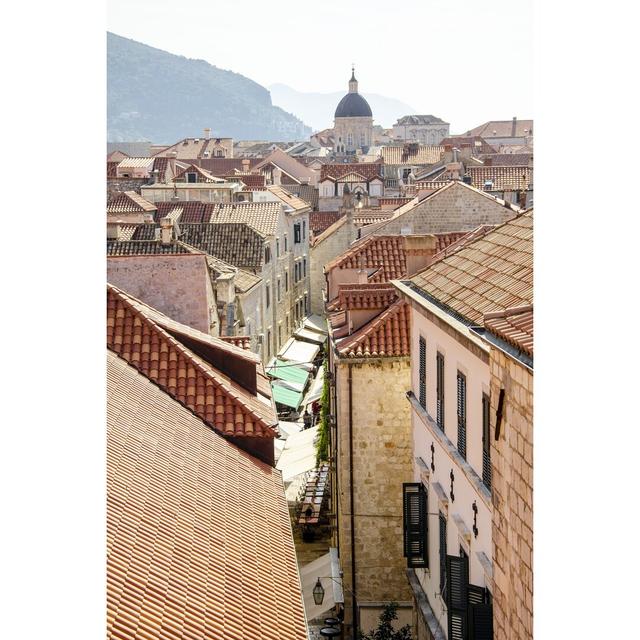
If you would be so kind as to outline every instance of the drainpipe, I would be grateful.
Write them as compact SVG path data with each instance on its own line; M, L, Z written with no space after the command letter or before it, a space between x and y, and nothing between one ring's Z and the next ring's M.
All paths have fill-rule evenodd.
M348 367L348 385L349 407L349 452L350 464L349 468L350 478L350 511L351 555L351 571L352 611L352 634L353 640L357 640L358 630L358 611L356 599L356 567L355 544L355 539L354 496L353 450L353 434L352 389L352 366L349 362Z

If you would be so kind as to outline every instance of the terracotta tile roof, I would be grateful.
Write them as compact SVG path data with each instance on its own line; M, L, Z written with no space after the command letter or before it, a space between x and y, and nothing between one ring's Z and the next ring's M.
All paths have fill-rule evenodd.
M358 209L354 214L353 218L355 226L364 226L389 219L393 214L393 209L384 210Z
M329 317L329 324L331 328L336 328L342 326L346 321L346 311L342 310L331 314ZM330 305L327 305L328 310Z
M406 260L403 236L397 235L393 236L369 236L354 245L347 251L325 265L326 273L335 268L342 269L358 269L363 268L368 270L375 269L378 275L374 282L387 282L393 279L398 279L406 276Z
M158 171L158 177L161 182L165 181L167 177L167 171L169 167L169 158L163 157L154 157L153 161L152 171Z
M296 196L280 185L270 185L265 188L278 198L287 206L293 208L296 213L306 210L309 210L310 206L308 202Z
M314 211L309 214L309 225L311 230L316 236L319 235L330 226L341 218L342 214L339 212L334 212Z
M404 197L389 197L387 198L378 198L378 202L380 206L393 205L400 206L410 201L412 198Z
M354 357L401 357L410 355L410 309L407 303L399 300L392 305L375 318L352 334L343 338L336 340L337 349L341 356Z
M441 188L449 184L450 180L430 180L426 181L418 181L413 184L416 191L433 191Z
M368 283L366 284L345 284L339 285L338 302L337 307L342 310L363 309L381 309L389 307L398 297L397 291L391 284L383 283Z
M209 150L211 154L216 145L216 141L224 143L225 142L230 143L232 139L228 138L200 137L202 138L185 138L170 146L163 148L155 154L168 157L170 153L175 152L177 159L191 161L201 158L205 150Z
M118 240L131 240L133 236L139 225L135 224L122 223L118 225Z
M233 344L238 347L246 350L250 350L251 346L251 338L248 336L220 336L222 340Z
M452 255L459 250L464 247L487 234L491 230L495 229L497 225L483 225L469 232L462 232L455 234L448 234L449 236L458 236L447 244L445 243L442 244L438 243L438 249L431 260L434 262L448 256Z
M232 181L240 181L247 187L265 187L265 176L262 174L241 174L238 173L234 174L222 176L225 180Z
M246 357L247 352L174 321L114 287L107 284L107 347L125 360L176 400L192 411L202 420L221 434L238 438L249 436L267 438L276 437L272 426L278 421L271 404L267 404L213 367L173 336L178 333L189 338L204 347L214 348L221 352L231 349L237 349L229 355L240 354Z
M107 354L107 636L110 640L212 638L247 640L306 640L307 632L294 544L281 474L224 439L113 352Z
M533 211L530 210L495 228L480 238L466 245L451 255L433 263L423 271L411 278L408 282L447 308L472 323L481 324L485 314L532 303L533 289Z
M400 146L385 146L381 147L380 153L385 165L416 164L434 164L440 162L444 150L444 146L433 146L410 143Z
M221 178L216 177L206 170L194 164L190 164L188 167L177 173L174 179L175 182L187 182L187 173L195 173L198 177L198 182L212 183L217 182L221 182L225 181Z
M176 241L166 245L157 240L125 240L111 241L107 241L107 256L114 256L139 255L150 255L183 254L190 252L182 243Z
M242 269L238 268L234 281L234 285L236 290L241 293L245 293L260 283L262 279L261 276L254 274Z
M481 153L495 153L496 150L490 145L479 135L469 135L465 136L449 136L441 141L441 146L449 146L460 148L466 146L470 146L472 149L475 156Z
M247 158L201 158L193 161L193 164L200 166L215 176L227 175L231 174L234 170L243 171L246 164L243 166L243 160L248 160L248 164L249 170L255 170L256 165L260 163L261 159Z
M128 157L123 159L122 159L118 165L118 168L122 169L137 168L144 168L150 170L153 163L153 158L147 157Z
M366 182L367 178L363 175L355 171L352 171L338 178L336 182L355 183L362 182Z
M374 163L327 163L322 166L320 180L330 179L337 180L352 172L357 173L365 177L367 181L377 178L382 178L382 163L378 162Z
M309 204L313 210L318 210L318 205L319 195L318 188L310 184L287 184L286 189Z
M497 167L500 166L528 166L533 157L533 153L495 153L491 154L483 154L482 159L488 167L489 165Z
M154 217L155 221L159 222L161 218L168 216L171 217L171 212L178 210L182 211L177 219L178 223L198 223L207 222L210 218L215 204L192 201L173 201L171 202L160 202L156 203L157 209L157 213Z
M533 305L523 307L507 309L505 311L485 314L484 319L484 325L486 329L533 358L533 346L534 342L533 335L534 328L533 319Z
M511 190L517 190L529 187L533 182L533 171L531 167L527 166L489 166L487 167L468 167L466 172L471 178L472 182L472 186L478 189L483 189L485 181L490 180L493 184L492 190L501 191L506 189Z
M515 130L514 131L513 120L506 120L502 121L489 121L465 133L468 136L479 136L487 138L496 137L502 138L507 137L527 137L532 135L533 125L533 120L516 120Z
M265 236L274 235L277 229L278 219L282 211L283 205L279 202L257 202L243 203L218 203L214 204L209 220L210 224L229 223L245 223L260 233Z
M134 191L125 191L114 196L107 204L107 214L130 213L152 213L156 211L156 205L146 200L140 195Z
M323 231L319 234L313 236L310 241L310 246L315 246L322 242L328 238L339 229L346 224L347 220L346 216L342 215L344 216L339 217L337 221L333 223Z
M198 224L187 224L180 222L180 239L194 247L237 267L247 269L261 269L263 262L265 237L247 224L236 223Z
M280 149L276 148L264 159L254 166L255 170L262 170L270 164L277 166L293 178L303 183L305 182L314 183L317 176L317 173Z

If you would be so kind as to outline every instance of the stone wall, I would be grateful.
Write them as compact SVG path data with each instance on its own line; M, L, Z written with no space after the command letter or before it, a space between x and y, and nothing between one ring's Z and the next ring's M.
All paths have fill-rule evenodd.
M168 255L114 256L107 257L107 281L122 290L156 309L176 321L211 335L219 335L219 325L217 324L215 300L207 263L204 255L190 254Z
M330 235L317 244L310 247L310 279L311 313L325 315L323 296L326 286L325 276L323 271L324 265L328 263L346 251L355 236L355 231L347 222L338 228Z
M118 178L116 179L107 179L107 201L114 195L117 193L127 191L133 191L139 194L141 193L141 186L151 183L151 178L129 178L131 179L123 178Z
M481 225L491 225L500 224L516 216L516 212L510 208L506 208L494 199L459 182L455 183L412 209L382 225L372 233L376 235L401 234L421 234L444 233L459 231L470 231Z
M410 387L410 359L376 359L352 364L352 413L356 582L355 591L359 604L395 601L409 607L411 592L406 576L406 560L403 555L402 484L413 480L412 435L409 406L404 395ZM351 564L349 400L348 383L349 368L346 362L338 362L336 379L338 432L337 470L338 474L338 521L339 551L345 589L345 621L350 625L352 604L348 590L353 591ZM383 606L367 606L366 620L375 621ZM406 609L403 618L409 623L410 617Z
M494 636L496 640L527 640L533 638L533 585L532 558L533 536L532 528L533 482L533 373L500 351L492 348L490 365L491 373L491 394L492 436L491 443L493 522L492 526L494 590L493 594ZM498 442L494 440L495 416L501 387L505 389L503 416Z

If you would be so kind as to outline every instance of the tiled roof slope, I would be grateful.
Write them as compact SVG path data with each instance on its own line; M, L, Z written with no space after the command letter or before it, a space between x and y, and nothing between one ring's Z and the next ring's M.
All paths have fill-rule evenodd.
M249 203L215 203L209 221L211 223L246 223L260 233L266 236L275 234L277 227L278 218L282 210L283 205L279 202L253 202Z
M313 183L317 175L314 171L280 149L276 148L263 160L256 164L254 170L260 170L270 164L277 166L295 179L301 182Z
M278 198L285 204L293 208L296 213L304 210L308 210L310 207L309 203L302 199L296 196L286 189L279 185L269 185L266 189Z
M350 173L354 172L363 176L367 180L371 180L375 178L381 178L382 165L379 161L375 163L329 163L322 166L320 179L321 181L327 178L331 178L337 180Z
M185 254L190 252L182 243L175 241L168 244L164 244L157 240L120 240L116 241L107 241L107 256L150 255Z
M133 191L127 191L116 195L107 203L107 214L128 213L151 213L156 211L156 205L146 200L140 195Z
M432 262L435 262L447 256L451 255L465 246L482 237L497 226L495 225L483 225L468 233L450 234L459 236L457 239L442 247L439 246L437 251L432 258Z
M171 217L171 212L180 210L180 215L177 220L180 223L199 223L206 222L210 219L214 204L194 201L174 201L172 202L160 202L156 203L157 213L154 217L155 221L159 222L161 218L168 216Z
M234 345L238 347L246 350L250 350L251 346L251 338L248 336L221 336L221 339Z
M175 338L164 327L178 328L186 335L201 340L204 344L216 340L173 321L120 291L115 287L107 285L107 347L116 353L176 400L192 411L205 422L222 434L228 436L275 437L273 426L277 420L272 408L212 367ZM163 317L168 321L161 326L157 319ZM219 342L227 348L231 348L227 343Z
M256 165L260 162L260 159L248 158L201 158L193 160L193 164L200 166L216 176L227 175L236 170L243 171L246 166L246 162L243 166L243 161L248 160L248 164L249 170L254 170Z
M496 153L492 154L484 154L481 159L486 162L488 160L491 164L491 166L527 166L533 157L533 153Z
M318 188L310 184L287 184L286 189L309 204L313 210L317 210L319 198Z
M488 138L495 137L524 137L532 135L533 124L533 120L523 120L517 119L514 131L513 120L495 121L489 121L467 132L466 136L479 136Z
M113 352L107 356L107 637L111 640L212 638L246 640L305 640L307 636L299 575L281 474L224 439Z
M325 271L328 272L334 268L343 269L380 269L380 274L375 282L387 282L393 279L403 278L406 274L406 260L403 236L397 235L393 236L370 236L365 239L334 260L325 265Z
M309 214L309 224L310 228L316 236L319 235L335 222L339 220L342 214L339 212L334 212L314 211Z
M206 170L199 166L191 163L188 167L177 173L174 180L176 182L186 182L188 173L195 173L198 177L199 182L211 183L224 181L222 179L216 177Z
M467 245L452 255L433 263L423 271L411 278L409 282L434 298L449 309L476 324L482 324L485 314L532 303L533 291L533 211L530 210L497 227L479 239Z
M533 305L524 307L514 308L508 309L502 312L491 313L484 315L484 325L486 329L533 358Z
M384 163L388 165L411 164L434 164L439 162L444 151L444 146L434 146L415 144L409 144L401 146L383 146L380 151Z
M471 178L472 182L472 186L478 189L483 189L485 181L489 180L493 182L493 190L501 191L506 189L513 190L526 189L533 181L533 170L528 166L489 166L487 167L468 167L466 171Z
M213 256L217 257L234 266L246 269L260 269L262 265L264 256L264 236L248 225L239 223L195 224L188 224L180 223L181 240Z
M352 334L336 341L337 349L341 356L354 357L401 357L410 355L410 316L409 305L403 301L397 301L391 306L371 321Z
M457 147L470 146L475 154L486 153L495 153L496 150L490 145L480 136L475 135L473 136L449 136L441 141L441 146L450 145L453 147Z
M339 310L368 309L382 309L390 306L398 297L397 291L392 285L385 283L368 283L364 284L343 284L339 286L338 303Z
M261 174L240 174L236 173L231 175L223 176L224 179L231 181L240 181L247 187L265 187L265 176Z

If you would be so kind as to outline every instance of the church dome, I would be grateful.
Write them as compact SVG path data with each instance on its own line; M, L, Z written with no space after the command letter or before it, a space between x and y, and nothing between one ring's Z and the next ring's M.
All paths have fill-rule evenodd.
M336 108L335 115L336 118L345 117L372 117L372 111L367 101L358 93L350 92L343 97Z

